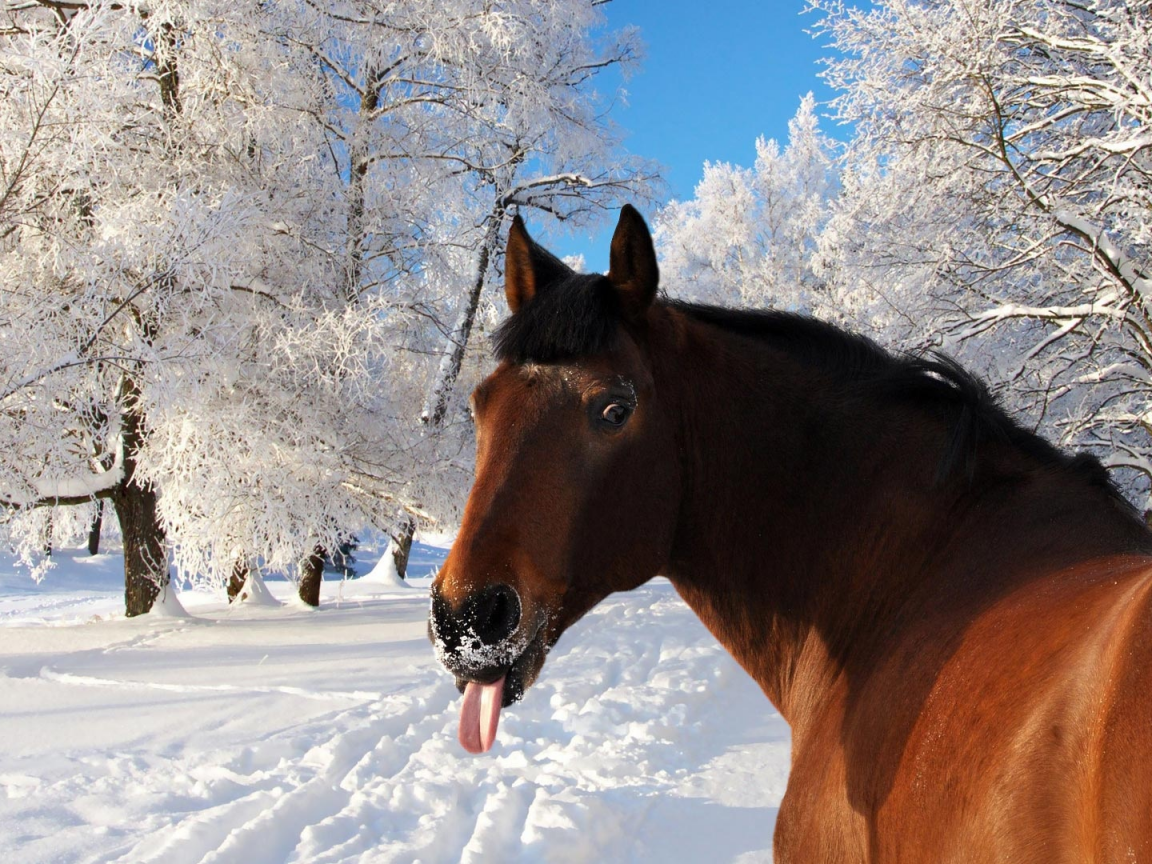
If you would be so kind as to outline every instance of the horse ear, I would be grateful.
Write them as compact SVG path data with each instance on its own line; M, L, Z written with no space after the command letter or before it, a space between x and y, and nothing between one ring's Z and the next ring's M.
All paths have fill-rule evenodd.
M655 297L659 280L659 274L655 252L650 232L643 218L635 208L627 204L623 206L610 248L610 268L607 277L616 289L626 315L635 318L642 316Z
M536 291L536 279L531 257L533 242L527 232L521 217L518 213L513 219L509 232L505 260L505 287L506 297L510 310L514 313L525 303L532 299Z
M528 233L521 217L518 213L513 219L509 232L505 260L505 292L510 311L514 313L533 298L541 286L572 274L571 268L534 242Z

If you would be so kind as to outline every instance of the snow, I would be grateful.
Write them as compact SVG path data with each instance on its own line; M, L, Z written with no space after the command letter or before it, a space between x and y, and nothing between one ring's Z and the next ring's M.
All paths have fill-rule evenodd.
M174 585L168 584L161 589L152 607L147 614L151 617L158 618L186 618L190 617L183 605Z
M404 591L410 590L412 586L399 576L393 555L392 545L388 545L376 564L366 575L362 577L362 581L371 583L382 589L386 588Z
M461 695L436 661L426 635L428 584L441 550L417 546L412 568L423 575L402 591L365 579L324 582L320 609L306 610L290 602L291 584L268 577L266 587L279 603L233 606L203 591L182 591L178 598L189 617L121 617L120 556L58 549L57 566L40 585L0 559L0 741L0 841L10 862L364 862L769 861L775 814L787 779L790 740L783 720L662 579L606 601L563 636L524 702L505 709L496 743L485 756L469 757L456 740Z
M256 572L250 572L239 589L233 602L249 605L276 606L281 605L264 583L263 579Z

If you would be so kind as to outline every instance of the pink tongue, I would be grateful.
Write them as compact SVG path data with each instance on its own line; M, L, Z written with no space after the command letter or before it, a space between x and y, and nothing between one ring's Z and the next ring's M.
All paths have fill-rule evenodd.
M460 743L469 753L476 754L487 752L494 742L499 721L505 679L502 677L492 684L467 683L460 717L459 736Z

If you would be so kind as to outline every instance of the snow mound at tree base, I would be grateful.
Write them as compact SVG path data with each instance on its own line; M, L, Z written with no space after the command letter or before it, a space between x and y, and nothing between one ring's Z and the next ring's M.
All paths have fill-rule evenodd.
M170 581L162 587L151 609L146 614L151 618L186 619L191 617L184 607L179 598L175 587Z
M278 607L282 605L270 592L259 574L250 572L233 602L237 604L243 603L247 606L257 606Z
M362 577L359 581L370 584L374 587L404 591L412 590L412 586L399 576L393 555L393 546L389 544L380 559L370 572Z

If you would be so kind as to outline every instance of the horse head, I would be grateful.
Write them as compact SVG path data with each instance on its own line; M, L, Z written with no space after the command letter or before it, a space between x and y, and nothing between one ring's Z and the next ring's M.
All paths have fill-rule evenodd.
M547 653L564 631L608 594L636 587L661 571L669 555L680 490L673 428L657 390L647 343L649 314L657 291L658 271L651 237L641 215L626 205L611 243L609 274L578 274L534 242L517 216L510 229L506 258L506 296L512 314L498 331L495 344L499 366L471 395L477 442L476 475L457 538L433 586L429 632L439 657L465 695L459 740L471 753L488 750L495 735L500 709L520 699L540 673Z

